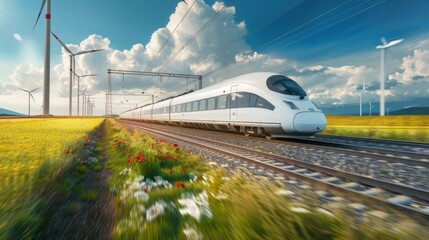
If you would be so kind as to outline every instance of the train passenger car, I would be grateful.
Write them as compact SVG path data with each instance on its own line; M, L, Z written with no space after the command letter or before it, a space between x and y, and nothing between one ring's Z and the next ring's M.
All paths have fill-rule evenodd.
M233 131L248 134L264 135L268 138L275 137L283 137L301 135L310 135L322 131L326 126L326 119L324 115L308 97L303 89L294 81L284 76L275 73L260 72L243 75L188 94L176 97L129 111L121 114L120 118L130 118L130 111L132 119L140 119L148 121L194 127ZM137 117L135 112L143 110L144 117ZM147 110L150 106L152 110L150 117Z

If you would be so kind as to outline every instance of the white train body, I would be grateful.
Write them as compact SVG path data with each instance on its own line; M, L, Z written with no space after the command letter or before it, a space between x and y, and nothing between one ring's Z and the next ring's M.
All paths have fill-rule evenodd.
M244 75L215 84L203 89L156 103L137 108L123 113L120 118L136 119L147 121L193 127L241 132L247 134L264 135L268 137L284 137L300 135L311 135L321 131L326 127L326 119L324 115L306 95L303 89L293 80L275 73L259 72Z

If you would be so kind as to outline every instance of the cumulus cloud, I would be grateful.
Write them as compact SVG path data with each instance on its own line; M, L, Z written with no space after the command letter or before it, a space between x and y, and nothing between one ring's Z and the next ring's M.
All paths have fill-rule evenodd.
M32 64L19 64L15 69L13 73L9 75L9 77L12 81L15 86L27 89L34 88L38 87L43 80L43 70L42 68L38 68Z
M23 41L23 40L20 34L16 33L13 34L13 35L16 40L20 42Z
M401 71L397 72L393 74L389 75L389 79L396 80L400 83L405 85L409 85L416 82L424 81L428 81L429 75L429 50L417 49L410 55L402 58L401 68L400 66Z

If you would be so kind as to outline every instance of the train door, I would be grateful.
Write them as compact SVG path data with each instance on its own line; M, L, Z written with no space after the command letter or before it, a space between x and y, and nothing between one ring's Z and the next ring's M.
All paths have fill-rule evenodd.
M230 120L237 120L237 100L236 102L237 92L238 86L236 85L231 87L231 93L230 110Z

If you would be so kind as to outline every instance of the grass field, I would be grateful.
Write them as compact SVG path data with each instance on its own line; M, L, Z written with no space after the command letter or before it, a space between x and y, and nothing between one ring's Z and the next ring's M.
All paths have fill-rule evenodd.
M386 116L382 117L378 116L342 116L328 115L327 118L328 124L326 129L321 133L332 135L365 137L400 140L424 142L429 142L429 116L425 115L395 116Z
M76 160L76 156L68 153L77 152L79 147L83 144L93 129L102 122L103 118L93 119L86 119L49 118L45 119L0 119L0 232L4 233L6 227L13 224L13 220L26 219L33 217L23 213L34 207L33 203L37 202L35 196L31 194L34 189L41 189L52 177L58 170L67 165L70 160Z

